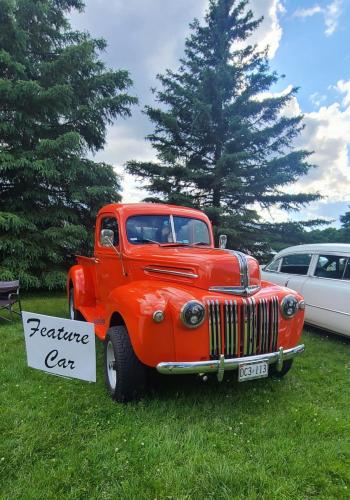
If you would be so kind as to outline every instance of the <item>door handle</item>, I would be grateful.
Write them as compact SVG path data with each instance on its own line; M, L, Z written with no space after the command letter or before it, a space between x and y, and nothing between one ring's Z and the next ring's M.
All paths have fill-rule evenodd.
M100 263L100 259L99 258L95 258L94 261L96 263Z

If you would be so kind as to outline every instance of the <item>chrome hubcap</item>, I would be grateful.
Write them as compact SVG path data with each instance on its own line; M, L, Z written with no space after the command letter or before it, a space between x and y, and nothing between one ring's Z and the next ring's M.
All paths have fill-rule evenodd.
M117 381L116 363L115 358L113 345L111 341L109 340L107 344L106 360L107 370L108 377L109 383L112 389L115 389Z
M69 302L70 318L71 319L73 320L74 318L74 303L73 294L71 294Z

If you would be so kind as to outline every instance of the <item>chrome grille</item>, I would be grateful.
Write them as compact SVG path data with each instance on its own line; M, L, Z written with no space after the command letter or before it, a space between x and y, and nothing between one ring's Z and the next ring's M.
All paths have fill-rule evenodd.
M253 298L242 299L242 301L230 300L220 301L216 299L207 301L208 318L209 328L209 347L211 359L217 358L222 354L229 358L246 356L276 351L278 340L279 306L277 296L270 299L263 299L257 300Z

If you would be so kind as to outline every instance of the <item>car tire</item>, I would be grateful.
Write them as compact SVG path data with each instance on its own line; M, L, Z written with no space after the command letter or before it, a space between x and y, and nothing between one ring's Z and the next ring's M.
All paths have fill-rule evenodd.
M134 352L127 329L123 326L110 327L107 333L104 345L104 363L105 381L107 389L112 398L116 401L124 403L140 397L144 391L146 386L146 377L147 375L146 366L141 363Z
M75 288L71 287L69 293L69 315L70 319L74 320L83 321L85 320L79 310L75 309L74 298L74 289Z
M276 364L274 364L270 366L270 376L272 376L274 378L283 378L289 371L292 367L293 363L293 359L289 359L289 360L284 361L283 366L281 371L278 371L276 367Z

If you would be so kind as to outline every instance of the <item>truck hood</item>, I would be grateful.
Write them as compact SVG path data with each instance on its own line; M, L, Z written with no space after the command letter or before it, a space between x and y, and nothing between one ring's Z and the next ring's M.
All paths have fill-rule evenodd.
M203 289L237 294L250 295L260 288L260 271L258 261L250 256L231 250L202 247L158 247L154 245L143 245L131 249L126 256L127 267L134 279L143 279L147 276L164 281L179 282Z

